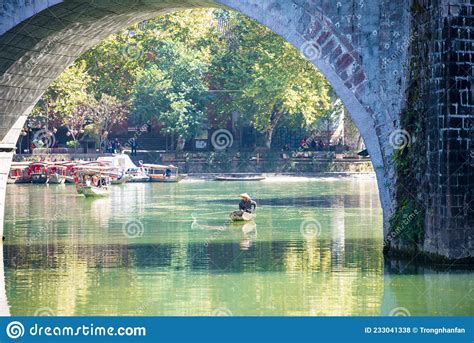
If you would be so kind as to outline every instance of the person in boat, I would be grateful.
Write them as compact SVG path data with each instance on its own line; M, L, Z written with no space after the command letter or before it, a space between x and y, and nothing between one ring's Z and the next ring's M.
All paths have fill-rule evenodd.
M251 199L251 197L246 193L242 193L244 194L240 194L240 196L241 200L239 204L239 210L243 212L251 213L255 212L257 205L257 203Z
M170 178L172 176L172 172L170 168L166 168L165 172L165 176L166 178Z

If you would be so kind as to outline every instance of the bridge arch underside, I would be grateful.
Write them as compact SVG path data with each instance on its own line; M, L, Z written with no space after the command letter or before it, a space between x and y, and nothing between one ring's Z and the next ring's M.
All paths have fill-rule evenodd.
M120 1L96 0L90 2L37 0L32 4L27 1L25 7L7 6L0 27L0 148L2 188L0 195L0 220L3 225L4 200L6 177L14 147L26 118L51 82L81 54L109 36L134 24L173 11L196 7L225 7L236 10L254 19L283 37L301 51L326 77L344 103L360 132L370 153L376 173L384 216L384 234L388 234L388 219L393 210L395 180L392 159L393 150L388 141L388 137L398 124L404 81L403 62L406 53L395 46L388 47L382 40L391 41L387 34L395 29L399 35L408 36L409 20L398 14L406 5L403 0L392 1L393 11L385 11L380 20L391 19L391 13L399 19L387 27L373 20L378 17L373 13L380 10L377 1L371 1L364 7L354 7L351 1L336 4L331 1L319 1L321 7L315 7L312 1L299 0L289 1L228 0L208 1L124 0ZM381 67L383 58L395 55L396 59L390 60L389 66Z

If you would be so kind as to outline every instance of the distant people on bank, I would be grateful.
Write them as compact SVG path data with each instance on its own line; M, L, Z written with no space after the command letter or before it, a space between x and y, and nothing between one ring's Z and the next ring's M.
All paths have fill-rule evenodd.
M303 137L300 141L300 149L305 150L307 150L309 148L306 142L307 138L306 140L306 137Z
M133 137L130 142L131 148L131 155L133 156L137 156L137 151L138 145L137 141L135 137Z
M116 139L113 142L113 152L116 154L121 153L122 149L121 143L119 142L118 138L114 138Z
M113 146L111 141L107 141L106 146L106 152L109 153L113 153Z

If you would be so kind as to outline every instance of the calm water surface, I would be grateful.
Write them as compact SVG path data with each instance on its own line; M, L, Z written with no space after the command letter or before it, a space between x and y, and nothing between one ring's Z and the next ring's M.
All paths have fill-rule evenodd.
M6 302L2 307L13 315L226 315L383 315L407 312L412 315L474 315L473 273L448 269L437 271L415 266L407 261L384 264L382 253L382 214L379 205L375 179L302 179L276 178L256 183L235 182L187 181L177 184L129 184L112 187L111 197L100 199L86 199L76 194L74 185L9 185L7 191L5 242L3 247ZM237 207L240 192L249 192L259 202L258 215L254 223L235 225L228 222L228 214Z

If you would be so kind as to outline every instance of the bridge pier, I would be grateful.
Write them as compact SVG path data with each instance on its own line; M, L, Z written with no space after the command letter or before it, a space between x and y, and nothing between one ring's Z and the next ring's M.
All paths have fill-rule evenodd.
M432 35L433 52L431 58L432 64L427 72L431 72L431 79L425 81L430 92L426 97L426 104L432 104L426 111L430 128L428 136L428 180L429 189L426 200L427 212L423 250L429 253L439 254L452 259L474 259L474 152L472 144L474 137L474 40L473 30L474 2L469 3L462 1L442 1L440 5L432 9L431 13L441 13L441 16L431 16L429 21Z
M410 144L397 155L396 212L395 238L391 245L392 252L438 259L473 261L474 256L474 157L472 143L474 136L474 109L473 88L474 52L472 48L474 41L472 18L474 14L474 4L459 0L442 0L436 1L420 0L412 10L413 33L411 67L408 78L407 107L401 114L401 127L410 134ZM413 214L415 208L421 212ZM407 225L406 217L411 218Z
M7 181L12 161L13 156L16 150L16 144L20 134L24 126L28 116L24 115L19 117L0 143L0 236L4 237L3 236L5 211L5 205Z
M7 180L10 168L13 155L13 151L0 151L0 234L3 238L4 221L5 207L5 200L6 194Z

